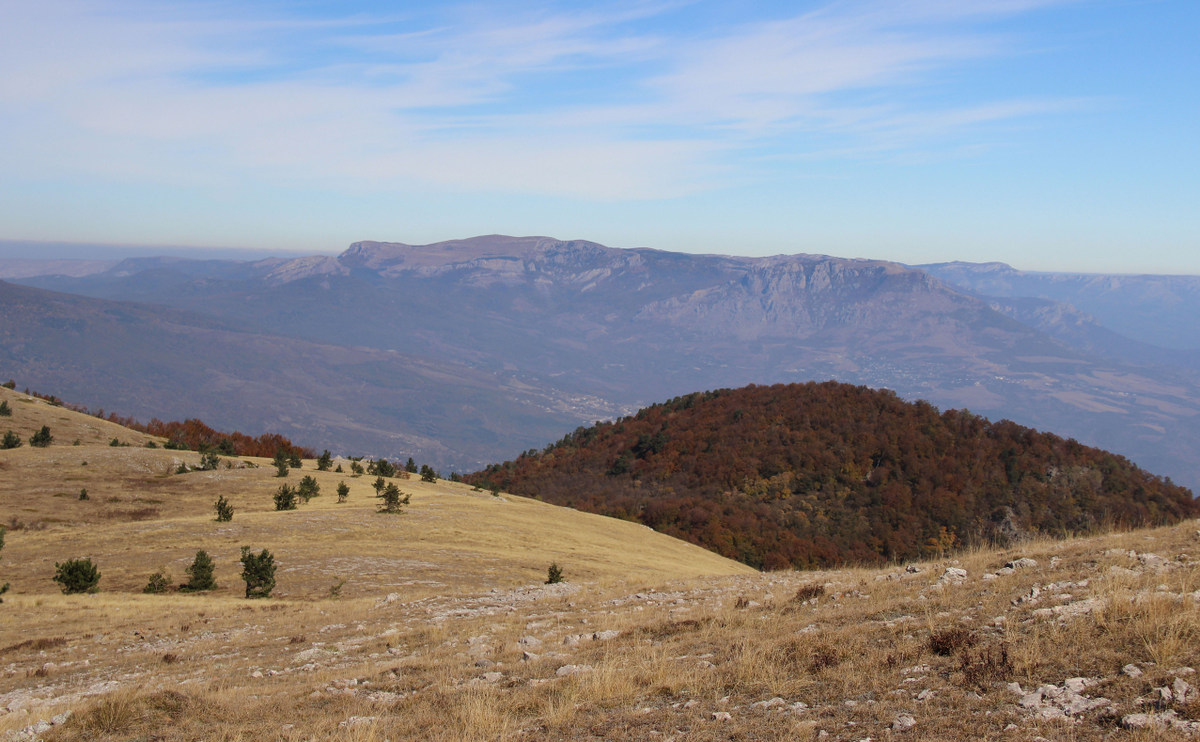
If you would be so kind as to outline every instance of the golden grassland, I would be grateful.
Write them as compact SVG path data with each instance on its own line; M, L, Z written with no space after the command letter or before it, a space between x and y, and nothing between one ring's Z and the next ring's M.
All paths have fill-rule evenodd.
M0 609L0 737L65 711L73 715L40 735L45 739L284 740L831 739L1193 739L1185 728L1126 729L1131 713L1171 711L1182 722L1200 718L1196 697L1152 702L1156 688L1200 681L1186 669L1200 667L1200 536L1198 523L1061 541L1035 540L1004 549L981 548L917 565L761 574L639 526L445 482L397 481L413 497L402 515L378 514L369 478L316 471L313 461L281 480L266 460L242 460L238 468L176 474L179 462L198 463L197 453L107 446L112 437L143 445L137 435L1 389L15 411L0 427L52 427L54 446L0 451L0 522L11 525L0 560L0 581L13 583ZM219 588L211 593L142 595L149 573L165 568L177 584L198 548L213 554ZM1087 677L1085 697L1108 702L1065 716L1022 705L1010 682L1026 690ZM276 554L278 586L269 600L243 600L237 553L243 543ZM102 573L98 594L61 595L52 579L56 560L92 557ZM271 493L306 474L318 479L322 494L296 511L274 512ZM235 505L233 522L216 523L211 505L219 494ZM563 565L567 583L541 585L551 561ZM333 491L340 480L352 486L348 503L338 504ZM916 721L908 732L891 726L904 714ZM1037 563L1006 571L1005 564L1022 556ZM950 566L967 573L960 581L945 579Z

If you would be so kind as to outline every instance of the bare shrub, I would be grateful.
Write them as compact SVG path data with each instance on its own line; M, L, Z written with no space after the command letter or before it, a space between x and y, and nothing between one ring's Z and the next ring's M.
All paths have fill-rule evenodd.
M929 650L940 656L950 656L973 646L977 642L974 634L969 630L959 627L955 627L933 632L928 641Z

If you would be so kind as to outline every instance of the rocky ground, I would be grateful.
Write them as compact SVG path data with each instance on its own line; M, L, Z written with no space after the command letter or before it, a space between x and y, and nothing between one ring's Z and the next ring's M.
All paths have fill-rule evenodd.
M965 553L938 561L876 569L790 572L649 584L567 582L409 600L400 592L353 600L268 601L148 602L128 611L89 595L63 608L61 628L0 649L0 723L4 739L635 739L696 740L781 738L844 740L888 739L1198 739L1200 730L1200 523L1176 527ZM68 633L67 612L92 610L106 622L89 632Z

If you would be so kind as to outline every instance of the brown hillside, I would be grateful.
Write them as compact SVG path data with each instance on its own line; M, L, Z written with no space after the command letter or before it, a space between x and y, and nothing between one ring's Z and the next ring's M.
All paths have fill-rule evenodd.
M1142 470L1119 456L1007 421L994 423L965 411L939 412L928 403L906 403L890 392L831 382L765 386L692 394L641 410L631 417L578 430L541 452L533 451L468 477L470 481L585 510L635 520L757 567L811 566L917 558L966 543L1007 539L1029 533L1081 533L1102 525L1127 526L1168 523L1200 513L1200 506L1189 491Z
M313 460L281 481L264 459L225 459L219 469L176 474L180 463L199 464L198 453L108 446L106 429L95 443L0 451L0 520L10 525L0 557L0 583L12 582L0 610L0 739L89 740L469 740L852 740L908 737L937 742L968 739L1194 739L1200 728L1196 667L1200 666L1200 563L1195 558L1200 523L1065 541L1031 540L1004 550L976 550L906 567L764 574L637 525L455 484L396 480L413 498L402 515L378 514L368 478L314 470ZM218 588L210 593L146 595L139 591L151 570L166 569L177 582L200 547L214 555ZM236 557L241 544L271 548L279 565L275 594L266 600L242 599ZM55 561L86 556L96 560L102 574L96 594L62 595L51 579ZM28 425L51 424L76 437L95 419L35 401L24 407ZM314 476L323 492L297 511L275 512L269 503L276 486ZM220 494L236 506L232 522L214 523L211 502ZM550 560L564 566L566 583L542 585ZM348 503L338 504L331 490L343 479L352 487Z

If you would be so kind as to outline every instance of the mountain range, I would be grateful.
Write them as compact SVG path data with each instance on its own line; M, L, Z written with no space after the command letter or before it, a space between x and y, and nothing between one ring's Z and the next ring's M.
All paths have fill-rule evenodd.
M757 258L612 248L590 242L496 235L424 245L359 241L339 255L251 261L137 258L70 272L57 265L40 275L27 264L1 288L0 368L26 385L51 387L74 399L140 417L200 414L215 427L278 431L301 444L370 455L413 456L446 470L469 471L555 439L581 424L619 416L661 399L721 387L831 379L894 390L902 397L1010 420L1108 449L1193 488L1200 484L1200 337L1195 324L1200 278L1031 274L995 264L912 265L805 254Z

